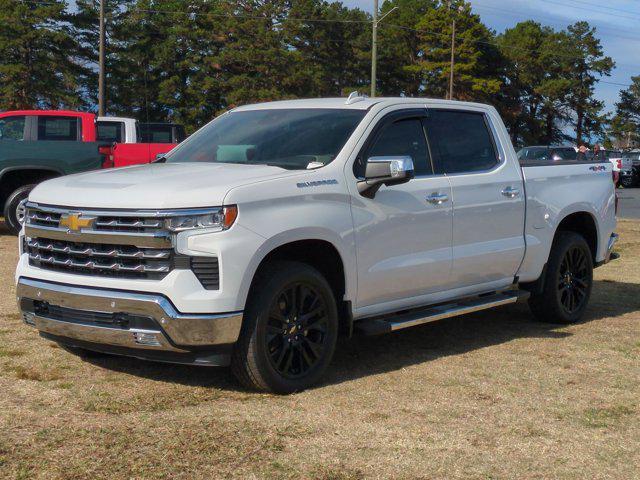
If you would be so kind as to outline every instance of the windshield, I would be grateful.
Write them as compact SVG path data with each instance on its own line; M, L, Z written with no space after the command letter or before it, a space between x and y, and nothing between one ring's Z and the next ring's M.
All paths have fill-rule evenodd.
M166 157L166 162L209 162L272 165L288 169L303 169L319 167L328 164L334 159L365 114L364 110L332 109L270 109L235 112L231 112L220 117L195 133L179 147Z

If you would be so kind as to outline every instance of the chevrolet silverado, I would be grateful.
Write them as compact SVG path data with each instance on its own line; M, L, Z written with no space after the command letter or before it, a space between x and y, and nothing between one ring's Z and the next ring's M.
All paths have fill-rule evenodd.
M222 114L153 164L72 175L40 183L29 195L16 275L18 301L25 323L76 354L107 353L161 361L212 366L229 365L243 386L281 393L304 390L318 381L333 357L338 334L379 334L527 299L534 317L543 322L573 323L585 313L593 284L593 268L610 260L616 237L615 197L610 162L542 161L520 165L504 125L495 109L483 104L411 98L367 98L352 94L348 99L295 100L243 106Z

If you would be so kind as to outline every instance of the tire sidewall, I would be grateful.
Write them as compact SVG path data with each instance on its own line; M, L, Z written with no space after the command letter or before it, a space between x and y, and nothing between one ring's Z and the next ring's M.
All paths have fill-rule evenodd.
M554 244L554 250L550 259L548 275L545 287L547 299L553 299L552 305L553 309L560 320L564 323L575 323L581 318L588 305L593 285L593 263L591 251L586 241L581 235L571 232L561 233L561 235ZM562 305L560 292L557 287L561 263L568 250L575 247L582 249L588 262L588 285L585 298L581 307L573 313L569 314Z
M328 283L318 271L309 266L292 262L282 263L286 271L278 271L264 283L248 310L254 325L251 339L252 351L256 365L261 375L268 384L271 390L277 393L290 393L303 390L316 383L331 362L337 341L338 329L338 318L336 302L331 288ZM328 324L325 355L303 378L287 378L278 373L271 363L264 340L267 324L269 309L276 295L288 285L299 282L309 284L315 288L322 297L327 309Z
M18 234L22 227L17 218L17 208L24 199L28 198L29 194L36 185L27 185L19 188L9 195L4 207L4 215L6 227L14 234Z

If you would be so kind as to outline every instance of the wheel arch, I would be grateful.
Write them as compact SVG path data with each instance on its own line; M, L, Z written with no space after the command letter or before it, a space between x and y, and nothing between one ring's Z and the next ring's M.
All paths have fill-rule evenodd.
M11 193L22 186L40 182L46 180L64 175L64 172L51 167L37 166L30 166L26 165L6 168L0 171L0 204L3 208L6 201Z
M593 262L596 263L599 245L599 238L598 225L593 214L587 211L582 210L567 214L558 224L555 231L553 239L554 243L561 232L569 231L577 233L584 237L590 249Z
M243 302L245 306L260 269L273 260L283 260L296 261L307 264L317 269L327 280L334 292L338 308L341 326L350 332L351 326L351 302L355 288L355 265L351 264L348 253L338 238L332 238L331 233L319 230L312 232L304 230L284 232L266 242L255 254L245 274L242 284L247 286L243 292Z

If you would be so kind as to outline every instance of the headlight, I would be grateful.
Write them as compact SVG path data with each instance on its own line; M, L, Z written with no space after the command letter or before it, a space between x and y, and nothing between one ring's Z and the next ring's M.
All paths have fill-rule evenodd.
M210 212L194 215L187 215L170 217L165 220L165 224L167 229L173 232L179 232L192 229L215 228L219 228L225 230L231 227L237 217L237 206L229 206L211 210Z

